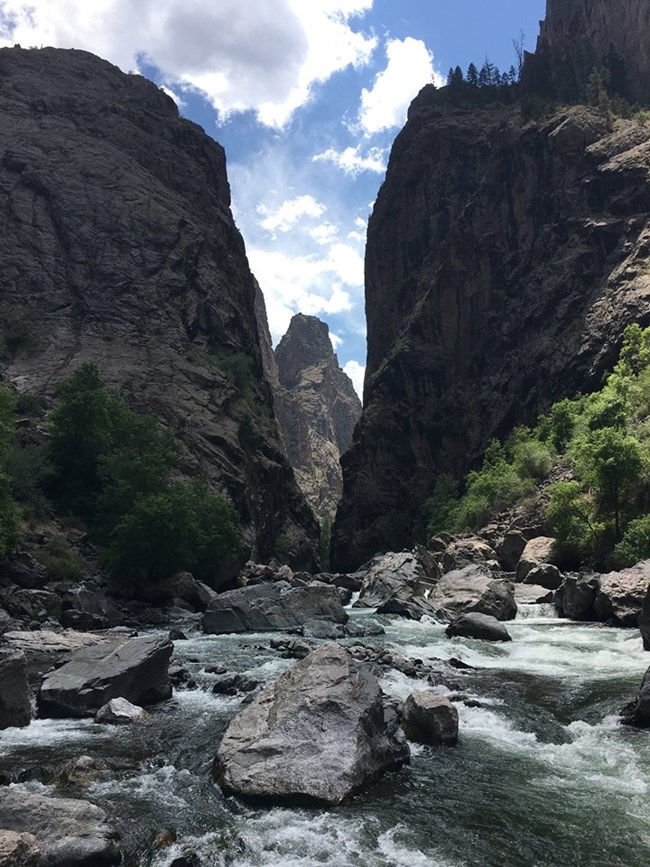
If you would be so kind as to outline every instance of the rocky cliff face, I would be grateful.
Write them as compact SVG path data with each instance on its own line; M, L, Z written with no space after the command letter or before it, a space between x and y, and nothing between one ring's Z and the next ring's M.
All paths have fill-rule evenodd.
M78 51L5 49L0 52L0 189L4 205L0 213L0 330L4 343L3 374L20 388L51 396L56 382L71 373L82 360L94 359L108 382L119 390L136 410L158 414L184 443L184 473L203 474L233 499L253 555L264 559L277 547L302 566L312 565L317 527L283 453L273 413L269 386L264 377L254 307L255 291L242 240L232 220L224 150L193 123L180 119L174 102L143 77L129 75L87 53Z
M277 377L274 393L275 409L289 458L295 470L298 481L316 515L321 519L333 519L342 490L342 477L340 457L350 445L354 428L361 414L361 404L350 379L340 367L332 346L327 325L315 317L298 314L292 318L289 329L275 351L275 373L269 375L271 383Z
M441 471L460 477L477 461L491 437L507 434L518 423L531 423L554 399L595 386L613 361L625 326L633 321L650 322L650 131L642 122L609 119L586 107L568 108L542 120L525 123L517 106L470 110L442 108L431 85L413 102L406 127L395 141L386 176L369 225L366 259L366 305L368 321L368 358L363 413L352 448L343 459L344 492L331 540L334 568L354 567L378 550L399 550L424 534L423 505Z
M574 86L577 80L584 79L593 67L606 68L613 79L612 85L633 100L646 105L650 100L650 4L645 0L547 0L547 16L543 21L535 55L527 55L524 82L536 89L564 99L566 91Z

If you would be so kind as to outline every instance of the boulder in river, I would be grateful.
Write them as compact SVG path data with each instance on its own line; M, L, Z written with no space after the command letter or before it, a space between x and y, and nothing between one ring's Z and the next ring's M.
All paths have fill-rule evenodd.
M410 694L404 703L402 711L402 723L407 736L411 739L421 743L432 745L452 745L456 743L458 738L459 724L458 713L456 708L449 699L433 691L417 691Z
M599 578L593 575L568 574L555 594L554 603L560 616L579 621L596 620L594 604L599 587Z
M507 572L515 572L520 559L526 547L527 540L523 533L518 529L510 529L504 536L497 548L497 552L503 569Z
M31 701L27 678L27 672L26 657L22 651L3 649L0 653L0 730L10 727L23 727L29 725L31 718Z
M23 835L23 840L32 834L41 852L37 867L110 867L121 863L118 834L106 821L106 815L103 810L87 801L49 797L8 788L0 790L0 828Z
M94 722L98 723L123 725L141 722L147 719L149 715L143 708L134 704L122 697L112 699L100 708L95 715Z
M556 538L541 536L529 539L518 562L516 570L516 581L524 581L529 572L534 568L545 563L557 565L558 555L558 544Z
M316 583L303 587L292 587L284 581L273 584L257 584L219 594L209 605L203 617L203 632L213 634L274 631L283 631L297 628L311 621L320 620L342 624L347 622L348 616L341 602L338 589L332 586Z
M621 721L624 724L634 726L640 728L650 728L650 667L646 672L641 684L637 698L631 703L623 709Z
M616 626L631 627L638 627L639 619L650 584L650 559L641 562L630 568L617 572L612 572L601 577L599 589L595 599L594 606L596 617L600 620L613 622Z
M413 597L423 597L432 587L438 576L438 568L427 553L417 551L391 552L374 557L362 570L364 574L359 598L355 603L355 607L365 607L376 608L391 599L409 599Z
M399 767L410 759L408 746L394 716L386 711L378 681L367 666L358 662L339 644L329 643L317 649L257 695L230 723L222 739L215 762L215 778L224 791L248 798L270 802L338 804L391 769Z
M460 616L453 620L446 630L446 636L451 637L466 637L495 642L506 642L511 641L511 637L504 625L494 617L476 612L471 612Z
M439 556L442 572L447 573L474 564L486 564L493 563L498 570L499 566L497 555L487 542L481 539L473 537L454 539Z
M136 704L153 704L171 697L172 689L168 671L173 645L168 639L154 636L134 639L120 638L81 648L74 652L69 661L46 676L39 691L38 704L41 716L85 716L92 715L111 699L123 697Z
M517 611L513 583L503 578L499 578L485 566L474 565L455 571L449 572L441 578L427 599L438 610L440 615L452 619L464 613L477 612L493 616L502 621L514 619Z
M562 583L563 579L562 575L559 569L552 564L544 563L534 567L529 571L524 580L524 584L541 586L549 590L557 590Z

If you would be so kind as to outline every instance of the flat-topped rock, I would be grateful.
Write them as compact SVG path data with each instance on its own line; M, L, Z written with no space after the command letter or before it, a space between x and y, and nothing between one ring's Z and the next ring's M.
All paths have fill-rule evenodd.
M276 631L298 628L311 621L326 621L332 623L345 624L349 617L342 604L339 590L335 587L323 584L314 583L304 587L293 587L283 581L271 584L258 584L220 594L210 602L203 618L203 632L212 634Z
M460 616L453 620L446 630L446 636L451 637L466 637L495 642L511 642L511 637L504 625L492 616L476 612L471 612Z
M135 704L143 705L156 703L171 698L172 688L168 671L173 645L169 639L152 636L143 638L117 638L76 650L67 663L47 675L42 684L38 696L39 713L43 716L90 716L110 700L122 697Z
M475 612L490 615L501 621L515 619L517 608L514 593L514 585L511 581L501 578L484 566L475 564L448 573L441 578L428 598L428 602L439 610L440 615L452 619L464 613Z
M459 722L457 709L448 698L432 691L416 691L408 696L404 704L402 712L402 720L405 732L409 738L418 742L431 745L454 745L458 740Z

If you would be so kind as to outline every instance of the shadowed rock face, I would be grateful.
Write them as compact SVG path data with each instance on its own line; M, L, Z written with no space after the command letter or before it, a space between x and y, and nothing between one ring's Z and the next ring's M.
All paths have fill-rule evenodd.
M289 328L275 351L277 386L274 390L274 406L289 459L295 469L298 482L314 512L320 518L333 518L342 492L340 457L351 445L354 428L361 414L361 404L350 379L340 367L330 339L328 326L315 317L298 314L292 318Z
M619 86L631 99L643 103L650 102L650 53L648 47L650 36L650 4L645 0L547 0L547 17L542 23L535 55L527 55L523 81L527 87L562 98L564 90L578 78L584 77L585 69L613 65L614 76L620 80L611 83Z
M491 438L509 433L516 424L532 423L557 398L599 386L604 371L614 362L626 324L650 322L650 275L647 264L650 235L650 132L636 121L610 121L591 108L573 107L538 121L525 123L517 106L467 110L440 108L429 84L412 104L407 125L397 138L369 226L366 259L366 305L368 324L368 355L363 412L351 450L343 457L344 491L332 537L332 567L340 571L356 567L379 550L401 550L424 536L423 505L441 471L460 478L479 458Z
M81 51L3 49L0 53L0 194L5 205L0 215L0 330L5 346L4 372L19 388L51 396L56 382L85 360L95 360L105 378L137 410L158 414L184 443L184 474L203 474L233 499L249 544L257 558L267 558L281 536L283 549L295 565L312 566L317 528L284 455L274 419L269 385L264 378L254 306L255 283L248 267L243 241L232 220L224 151L195 124L179 118L174 102L144 77L124 74L104 61Z

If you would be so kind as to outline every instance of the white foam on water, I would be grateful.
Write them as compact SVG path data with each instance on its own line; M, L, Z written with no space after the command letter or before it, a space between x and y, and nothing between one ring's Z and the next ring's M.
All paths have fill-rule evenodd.
M347 609L352 609L360 597L362 591L353 591L350 601L345 607Z
M121 798L127 796L132 799L148 802L163 803L172 809L187 808L189 799L183 796L183 792L194 787L197 781L190 771L183 769L179 770L169 764L151 771L146 770L137 776L125 779L116 779L92 783L88 789L89 796L117 796Z
M41 719L33 720L28 726L21 728L8 728L0 732L0 751L5 752L14 747L35 746L43 746L80 741L87 741L91 739L112 740L116 737L115 727L109 727L95 724L91 718L82 719Z
M518 603L515 622L522 621L534 621L537 623L544 623L551 622L560 618L553 603Z

